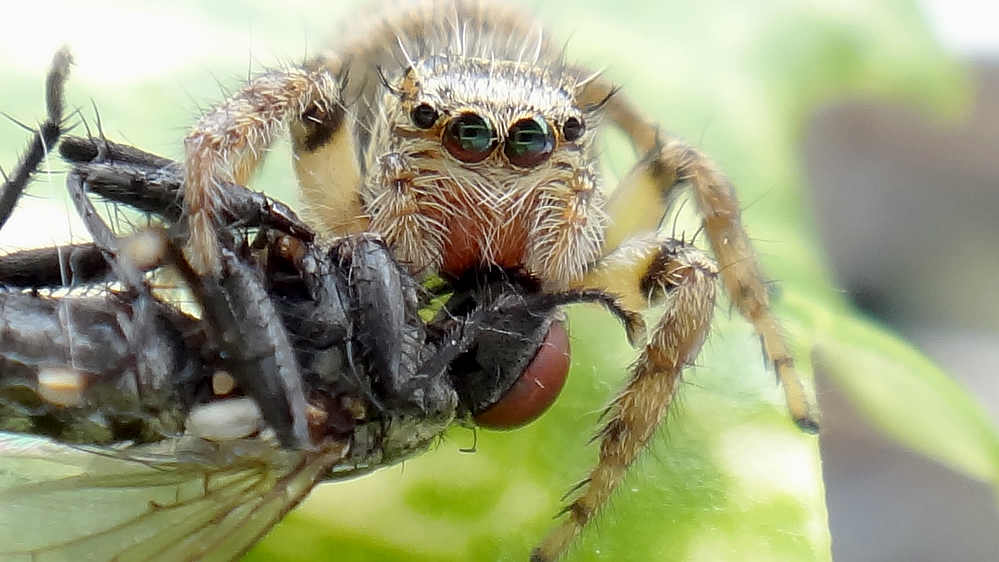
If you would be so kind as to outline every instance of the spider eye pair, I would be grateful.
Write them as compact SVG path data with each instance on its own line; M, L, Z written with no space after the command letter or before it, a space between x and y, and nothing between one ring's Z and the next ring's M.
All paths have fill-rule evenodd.
M463 162L472 163L478 162L489 156L498 144L498 139L490 124L481 116L471 113L463 113L450 120L443 133L443 144L452 155ZM546 160L555 148L555 136L548 123L539 117L520 119L509 128L504 145L504 153L513 165L526 168L535 166Z
M480 162L490 155L499 143L498 136L488 121L474 113L462 113L449 120L445 127L442 140L445 147L451 155L463 162L472 163ZM555 145L555 134L548 122L539 117L528 117L520 120L513 124L507 132L504 150L506 157L513 165L526 168L535 166L545 161L553 152ZM411 117L415 125L424 129L430 129L437 121L440 115L434 108L426 104L420 104L412 110ZM581 137L583 133L583 124L577 117L571 117L563 124L562 131L564 140L571 142Z

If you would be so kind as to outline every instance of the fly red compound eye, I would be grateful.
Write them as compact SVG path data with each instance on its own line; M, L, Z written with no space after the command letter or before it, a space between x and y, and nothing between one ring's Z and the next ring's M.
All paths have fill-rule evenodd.
M532 422L547 410L559 395L568 375L570 364L570 346L567 331L563 322L555 321L550 324L549 330L535 356L523 371L520 376L500 399L486 410L476 415L474 419L478 425L486 428L504 430L517 428Z

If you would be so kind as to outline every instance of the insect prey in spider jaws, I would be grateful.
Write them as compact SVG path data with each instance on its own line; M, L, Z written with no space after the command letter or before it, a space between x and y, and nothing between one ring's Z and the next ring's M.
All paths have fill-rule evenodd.
M70 65L68 50L57 53L46 85L48 118L5 181L0 199L0 225L18 214L20 197L50 150L65 159L68 197L93 241L16 251L0 258L0 560L152 560L239 559L321 482L347 480L434 450L432 457L476 443L477 453L443 461L414 458L401 478L447 483L465 461L485 474L507 472L529 478L536 462L551 467L546 486L473 487L471 503L534 529L558 512L549 532L521 550L468 547L484 560L515 552L536 562L574 558L579 540L600 545L600 512L620 494L621 483L669 415L686 369L696 362L722 294L751 325L780 384L790 419L806 432L818 429L816 417L779 325L731 183L696 147L669 135L609 78L573 57L535 21L506 3L465 1L416 2L359 17L303 63L255 73L243 87L204 111L188 133L176 161L122 143L62 107ZM563 306L596 303L636 351L598 379L624 381L608 403L587 403L559 425L538 418L557 400L574 362L579 377L592 371L571 358L569 323ZM289 137L303 206L295 210L272 197L246 188L273 143ZM616 183L602 176L601 132L621 131L635 152L634 163ZM700 218L698 234L682 235L668 227L681 191ZM587 430L594 431L593 466L561 466L562 450L585 450ZM336 513L352 492L345 484L323 487L323 510ZM373 504L389 502L372 478L358 482ZM489 448L510 453L505 466L488 466ZM648 517L673 520L667 504ZM593 341L575 355L599 356Z

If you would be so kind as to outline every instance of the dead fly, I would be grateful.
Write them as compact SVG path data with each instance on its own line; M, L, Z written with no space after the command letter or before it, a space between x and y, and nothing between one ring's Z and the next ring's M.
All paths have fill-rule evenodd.
M531 21L500 5L460 1L423 3L378 16L344 34L337 45L302 66L265 73L203 116L187 138L183 166L101 139L63 141L61 152L72 164L67 187L95 242L68 248L20 252L0 259L1 282L21 290L3 295L0 402L5 461L24 481L5 482L4 503L15 501L40 517L65 489L128 490L138 496L109 528L66 518L67 532L55 543L39 540L16 520L0 522L25 558L63 557L113 542L120 559L230 558L245 550L318 482L379 468L423 450L452 423L504 428L527 424L553 402L568 370L568 342L558 307L583 300L603 303L624 322L630 341L642 348L628 385L606 411L598 465L574 492L561 525L531 554L534 561L558 559L605 502L665 416L684 368L696 358L710 325L718 276L736 308L754 324L785 391L792 418L807 431L817 427L776 320L730 184L700 152L665 134L597 73L572 65ZM276 136L289 129L299 181L308 204L307 225L275 201L242 188ZM595 139L606 123L625 131L640 158L609 197L604 197ZM690 185L717 263L688 242L657 234L681 185ZM86 192L162 217L169 228L116 237L94 211ZM201 313L159 299L146 271L176 271ZM41 287L108 286L100 297L41 298ZM646 338L639 311L656 304L666 307ZM52 487L52 462L73 473ZM24 187L24 173L5 186L4 198ZM55 137L44 126L37 147L52 146ZM30 171L41 156L33 150L19 171ZM58 103L50 103L50 122L59 124Z

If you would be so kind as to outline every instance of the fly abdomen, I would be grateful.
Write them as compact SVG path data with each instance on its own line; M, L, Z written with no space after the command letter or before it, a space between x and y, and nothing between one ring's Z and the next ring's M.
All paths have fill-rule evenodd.
M161 343L154 351L159 357L140 366L136 364L135 342L129 337L136 331L131 324L129 303L113 295L90 299L51 299L23 293L0 293L0 430L46 435L64 442L102 444L126 441L141 442L153 441L183 432L183 424L200 386L198 381L211 381L211 372L188 347L183 332L193 333L194 321L175 310L158 306L153 316Z

